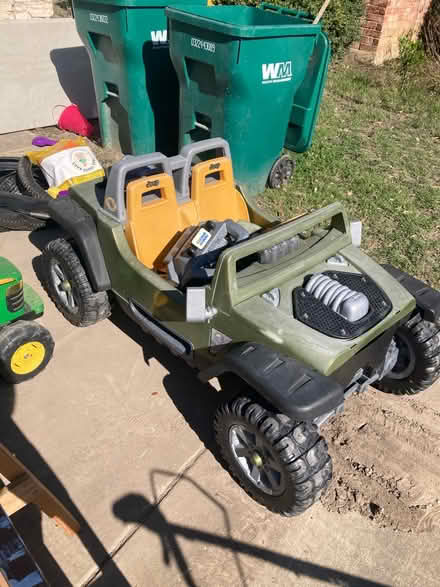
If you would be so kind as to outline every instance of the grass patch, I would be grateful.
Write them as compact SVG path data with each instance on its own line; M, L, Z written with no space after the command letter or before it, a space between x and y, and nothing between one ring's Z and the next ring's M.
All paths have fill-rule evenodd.
M436 287L440 287L440 81L438 67L427 61L416 76L402 85L396 64L389 64L380 68L356 65L337 65L330 73L313 144L307 153L296 156L297 164L294 179L285 190L267 190L261 198L262 204L283 219L337 201L344 202L350 217L363 220L363 249L379 262L389 262L425 280Z

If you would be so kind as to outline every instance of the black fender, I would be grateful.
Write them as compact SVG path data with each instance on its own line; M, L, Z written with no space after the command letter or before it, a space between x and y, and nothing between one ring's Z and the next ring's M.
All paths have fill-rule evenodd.
M261 344L251 343L244 343L235 346L219 359L216 363L199 373L199 378L205 382L226 372L232 372L240 377L271 404L283 413L293 419L301 421L309 421L333 411L344 403L344 389L340 384L329 377L321 374L293 358L285 356Z
M381 266L389 273L415 298L417 306L421 314L423 319L429 322L436 322L440 320L440 292L432 288L422 281L389 264L385 264Z
M13 195L0 191L0 206L13 210L48 214L52 220L62 227L73 240L76 247L79 251L87 273L94 291L108 291L111 287L110 279L96 229L95 223L92 217L72 199L68 198L47 201L33 199L27 196Z

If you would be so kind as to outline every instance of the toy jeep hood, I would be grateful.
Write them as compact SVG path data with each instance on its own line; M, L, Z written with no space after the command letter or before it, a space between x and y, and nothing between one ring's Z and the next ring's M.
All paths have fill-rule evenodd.
M351 243L350 227L341 204L333 204L321 210L288 222L225 251L219 261L218 278L213 284L213 306L219 309L219 314L228 314L224 332L231 337L265 344L299 360L326 375L331 374L369 343L411 312L415 306L415 299L396 279ZM307 291L305 287L311 276L321 274L355 292L366 292L371 303L365 316L352 322L335 313L325 302ZM298 235L304 236L311 235L302 241L303 246L271 263L253 265L240 270L240 263L261 251L273 251L283 243L289 242ZM236 325L232 333L230 325Z

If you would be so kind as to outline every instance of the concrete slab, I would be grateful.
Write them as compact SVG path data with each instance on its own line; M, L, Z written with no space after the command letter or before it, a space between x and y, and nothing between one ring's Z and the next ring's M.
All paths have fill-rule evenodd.
M188 585L201 587L285 585L306 586L332 584L368 587L381 585L434 587L438 585L440 545L429 534L413 535L380 528L368 520L355 514L341 515L330 513L319 504L301 517L288 519L274 516L250 500L219 465L210 453L205 452L185 474L169 495L165 497L158 508L137 527L124 513L129 508L141 510L149 499L147 494L128 493L113 505L115 516L125 519L134 534L114 557L115 565L132 586ZM158 483L174 473L171 469L165 468L154 473L153 481ZM105 581L98 577L94 585L117 585L111 573L105 575Z
M50 519L29 507L13 517L15 522L52 586L92 584L96 587L159 586L297 585L301 587L323 584L359 585L437 586L440 564L438 536L430 533L437 525L438 508L427 510L428 522L424 533L392 531L352 512L344 515L329 511L319 504L302 517L287 520L270 514L247 497L205 447L212 448L211 418L220 398L214 386L200 384L192 370L140 332L120 314L93 327L78 330L67 323L48 300L35 275L40 246L56 233L0 233L0 254L9 258L21 268L25 280L35 287L46 301L46 313L41 320L51 331L56 341L55 356L47 369L34 380L16 387L0 385L0 427L3 442L64 502L84 526L78 537L67 537ZM432 406L438 407L439 383L422 398Z
M13 389L4 385L0 393L2 441L26 463L83 522L85 528L81 538L67 538L48 518L43 518L42 534L44 543L62 573L52 574L39 562L54 585L78 584L122 542L127 531L126 524L111 514L113 503L122 496L133 491L146 495L152 502L166 490L173 478L163 476L152 491L150 479L153 470L165 468L177 474L198 454L202 446L199 438L209 433L208 418L204 413L212 411L217 396L212 386L199 383L193 371L145 336L121 315L86 329L75 329L65 321L47 298L34 273L31 262L40 252L29 240L28 233L0 233L0 255L8 257L21 268L25 280L33 285L46 301L46 312L41 321L52 333L56 342L55 354L47 369L36 378ZM196 421L199 415L203 425L195 433L184 419ZM42 552L34 552L36 559L41 561ZM145 511L132 511L130 515L142 515Z
M0 95L0 134L55 124L62 110L59 106L67 106L71 103L77 104L84 115L90 118L96 118L96 104L89 58L76 30L74 20L69 18L52 18L48 19L18 20L0 21L0 79L4 81L4 88Z
M35 135L33 132L25 130L26 131L22 131L5 134L0 135L0 156L21 156L24 152L37 149L32 146L32 140Z

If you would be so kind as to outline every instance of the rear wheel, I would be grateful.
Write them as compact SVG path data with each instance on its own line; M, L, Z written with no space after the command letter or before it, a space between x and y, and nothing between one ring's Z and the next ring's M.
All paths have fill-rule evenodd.
M0 231L32 231L46 226L46 221L35 218L27 214L3 208L0 211Z
M43 284L48 294L64 317L75 326L84 327L92 325L108 317L111 313L107 292L93 292L92 288L84 268L78 256L69 242L64 239L56 239L48 244L43 253L42 260L42 278Z
M51 200L51 196L47 192L45 188L49 187L40 167L31 165L33 164L27 156L24 156L19 159L17 167L17 175L18 185L22 193L30 196L36 199L43 200Z
M289 182L293 175L295 167L295 162L287 155L283 155L277 159L274 164L269 175L268 182L268 186L274 189L278 189L285 185Z
M48 330L36 322L22 321L17 321L11 325L4 327L0 332L0 375L7 381L11 383L19 383L33 377L42 371L46 366L52 357L54 346L53 340Z
M273 512L288 516L301 514L313 504L327 487L332 475L332 465L325 440L319 435L317 427L311 423L290 421L286 416L274 413L264 408L247 397L239 397L219 408L216 414L214 424L217 442L232 475L250 496Z
M424 320L417 314L396 330L394 339L398 352L396 363L390 372L380 381L373 385L383 391L399 395L407 394L414 395L430 387L440 376L440 327Z
M17 230L32 231L46 226L48 216L44 214L35 214L17 211L6 208L0 208L0 230ZM16 170L0 176L0 190L19 197L23 195L18 184L18 180Z

